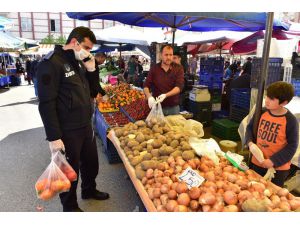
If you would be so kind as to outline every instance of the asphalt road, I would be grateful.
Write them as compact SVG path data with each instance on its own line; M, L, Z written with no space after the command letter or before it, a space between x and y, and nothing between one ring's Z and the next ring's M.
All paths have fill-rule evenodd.
M0 212L31 212L42 211L59 212L63 210L58 197L46 202L37 199L34 184L50 162L50 153L47 141L45 141L45 134L43 126L38 110L38 101L34 96L34 90L33 86L24 85L16 87L12 87L8 90L0 89L0 169L1 173L0 180ZM85 211L118 212L145 211L141 201L132 184L122 163L116 164L109 164L102 149L100 140L97 138L99 162L100 167L97 179L97 187L99 190L109 192L111 196L109 200L102 201L90 200L82 200L80 197L80 183L77 190L79 206Z

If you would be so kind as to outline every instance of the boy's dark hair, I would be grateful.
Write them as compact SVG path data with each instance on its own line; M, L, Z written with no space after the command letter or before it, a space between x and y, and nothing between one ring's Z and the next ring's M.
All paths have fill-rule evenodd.
M94 34L90 29L86 27L80 26L81 27L77 27L72 30L67 40L66 44L68 44L70 43L72 38L76 38L79 43L83 42L84 40L84 38L88 38L92 43L96 44L96 38Z
M166 48L171 48L173 51L173 47L172 46L168 44L163 44L165 45L162 45L160 49L160 53L162 53L164 49L164 48L168 47Z
M279 104L283 103L285 101L290 102L294 95L294 89L293 85L286 82L280 81L273 83L267 88L267 96L272 99L276 98L277 99L279 100Z

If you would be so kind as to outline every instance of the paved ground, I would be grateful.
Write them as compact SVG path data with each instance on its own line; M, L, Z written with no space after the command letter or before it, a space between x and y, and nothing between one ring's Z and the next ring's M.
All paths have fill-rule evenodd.
M1 173L0 180L0 212L24 212L41 210L59 212L62 208L58 197L48 202L44 202L37 199L34 187L35 182L49 163L50 158L50 154L43 127L38 111L38 102L34 96L34 90L33 86L22 85L24 86L12 87L8 90L0 89L0 169ZM78 194L78 201L81 208L86 211L125 212L144 210L143 205L132 184L123 165L124 164L108 164L106 157L102 150L99 138L97 142L98 148L99 162L100 166L97 181L98 189L109 192L112 197L108 200L104 201L86 200L81 200ZM78 193L80 193L80 188L78 188Z

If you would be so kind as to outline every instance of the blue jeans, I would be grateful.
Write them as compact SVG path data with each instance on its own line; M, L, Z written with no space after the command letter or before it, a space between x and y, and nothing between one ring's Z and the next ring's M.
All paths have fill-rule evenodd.
M36 98L38 95L37 82L37 78L32 78L34 84L35 94Z
M179 105L175 105L177 106L169 107L165 107L163 108L163 112L164 116L172 115L176 115L179 114L180 110L180 109Z

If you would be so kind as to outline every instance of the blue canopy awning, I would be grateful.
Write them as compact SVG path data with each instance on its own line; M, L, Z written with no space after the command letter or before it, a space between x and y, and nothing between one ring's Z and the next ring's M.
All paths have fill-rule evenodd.
M266 21L267 13L225 12L149 12L67 12L67 14L70 18L82 20L87 20L100 19L117 21L125 24L143 27L169 27L189 31L197 31L201 32L222 30L239 31L253 31L264 30ZM273 29L287 30L289 29L289 25L278 20L274 20Z

